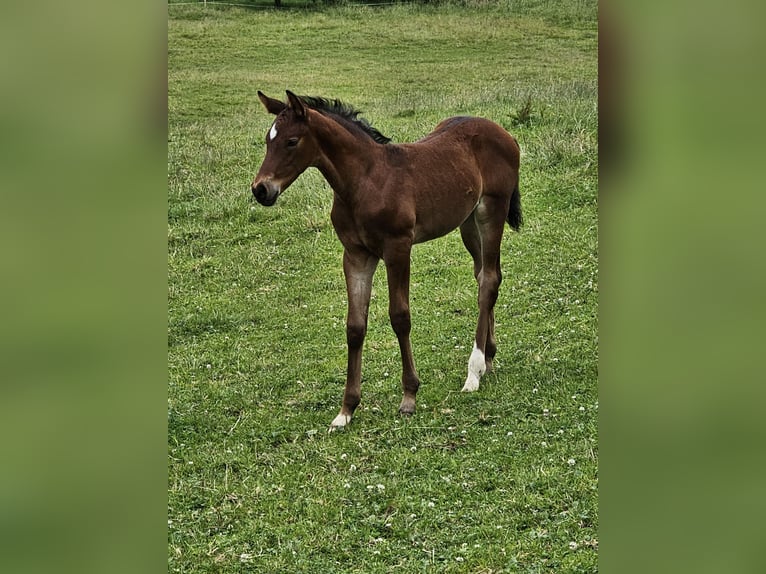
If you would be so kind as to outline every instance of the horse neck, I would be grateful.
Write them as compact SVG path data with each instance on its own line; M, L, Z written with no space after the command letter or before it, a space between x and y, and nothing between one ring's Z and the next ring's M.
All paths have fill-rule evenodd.
M315 127L314 131L320 146L321 154L316 166L336 193L345 200L352 202L360 181L367 177L371 167L378 157L380 145L363 133L356 133L348 130L332 119L316 112L316 120L312 116L312 122Z

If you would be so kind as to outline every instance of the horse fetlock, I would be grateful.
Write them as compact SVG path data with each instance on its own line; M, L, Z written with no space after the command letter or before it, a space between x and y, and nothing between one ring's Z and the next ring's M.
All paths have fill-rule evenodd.
M473 349L469 359L468 370L469 368L469 373L474 373L477 377L481 377L486 371L486 360L484 352L478 348L476 344L474 343Z
M468 363L468 375L462 390L464 392L472 392L478 390L480 378L487 370L487 363L484 352L479 349L475 342Z

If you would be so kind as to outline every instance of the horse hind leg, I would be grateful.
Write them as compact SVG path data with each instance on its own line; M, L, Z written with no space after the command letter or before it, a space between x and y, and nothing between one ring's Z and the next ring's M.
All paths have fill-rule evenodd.
M494 305L489 309L489 316L487 334L487 338L485 348L485 355L486 371L488 372L493 369L493 363L497 350L495 335L495 328ZM496 265L498 276L498 289L502 278L499 256Z
M473 213L460 227L461 235L464 245L472 257L473 261L473 270L477 285L480 284L480 274L483 266L482 257L482 241L476 221ZM475 368L469 370L469 372L477 372L477 379L483 374L491 370L494 357L497 349L495 341L494 326L494 312L490 311L486 340L484 351L484 358L485 366L482 372L480 365L481 361L477 352L473 362ZM471 382L466 390L476 390L477 384L472 376Z
M468 363L468 374L462 391L471 392L478 389L481 376L491 369L493 360L497 349L494 330L494 308L501 280L500 261L500 245L502 238L504 220L497 217L498 210L488 205L485 197L479 205L474 213L460 228L463 242L474 260L474 273L479 289L478 303L479 307L479 316L474 344Z

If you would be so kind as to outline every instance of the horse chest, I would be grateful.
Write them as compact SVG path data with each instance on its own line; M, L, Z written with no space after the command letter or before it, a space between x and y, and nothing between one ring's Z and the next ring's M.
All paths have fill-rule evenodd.
M363 247L368 251L382 258L385 241L393 236L412 235L414 224L407 221L398 214L396 209L392 209L382 204L374 208L354 209L343 202L335 201L331 214L331 220L341 243L347 248Z

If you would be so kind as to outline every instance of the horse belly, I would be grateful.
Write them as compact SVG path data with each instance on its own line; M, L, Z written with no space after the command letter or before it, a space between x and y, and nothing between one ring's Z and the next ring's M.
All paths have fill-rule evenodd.
M459 194L451 194L452 196L442 197L435 201L423 202L419 207L416 220L414 243L420 243L443 236L455 229L465 221L475 208L479 199L479 190L469 186Z

